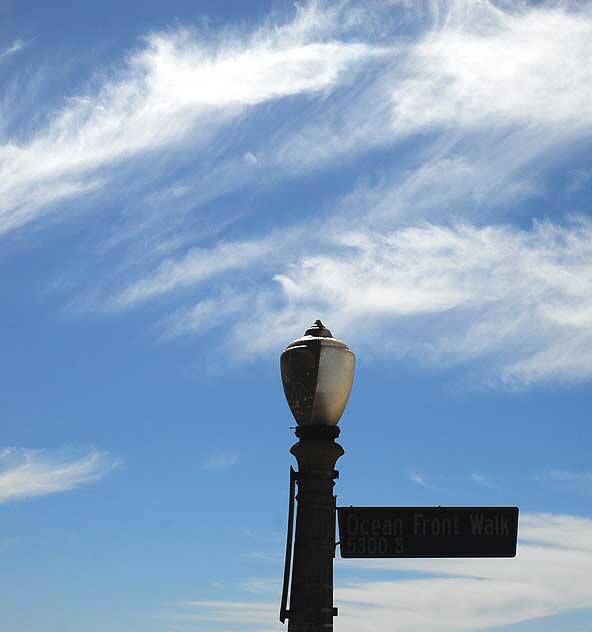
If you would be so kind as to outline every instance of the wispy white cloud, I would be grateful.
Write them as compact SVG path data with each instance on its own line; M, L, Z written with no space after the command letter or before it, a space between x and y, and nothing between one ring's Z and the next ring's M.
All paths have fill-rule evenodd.
M198 33L187 30L147 35L144 46L129 56L123 66L114 70L112 78L102 82L97 92L71 97L45 127L33 133L30 141L23 143L11 142L0 147L0 195L3 201L0 210L0 234L12 230L46 213L51 204L96 187L98 170L105 177L125 161L167 147L191 147L193 152L207 146L221 130L252 106L298 94L311 95L331 90L355 64L373 54L368 44L314 39L315 25L311 23L311 10L299 10L294 20L280 27L266 26L251 34L230 36L218 42L208 42ZM141 179L141 167L136 175Z
M422 162L431 163L429 156L440 154L437 164L458 160L466 173L453 175L476 177L475 188L489 183L491 192L509 175L511 167L521 167L549 152L562 153L581 135L592 128L591 87L592 71L586 62L592 51L592 15L586 7L570 5L532 7L523 3L461 2L428 2L427 12L409 5L394 19L392 3L375 3L369 6L362 24L367 29L372 16L383 18L383 32L371 31L374 38L380 33L389 45L387 54L377 59L374 68L350 90L326 105L321 114L307 121L287 136L274 135L272 147L261 151L262 161L296 170L317 168L338 161L349 161L371 148L395 146L413 134L429 132L438 134L429 144ZM418 33L414 38L394 27L394 23L403 24L409 17ZM483 192L486 199L491 193Z
M494 482L488 477L481 474L475 473L471 473L471 479L476 483L487 488L495 490L501 490L500 486Z
M283 558L281 554L278 554L260 551L251 551L251 552L243 554L242 557L252 560L264 562L277 562L282 560Z
M105 452L90 451L82 455L77 455L19 448L7 448L0 451L0 502L23 499L71 490L82 485L98 481L111 471L118 465L118 461Z
M191 334L197 336L202 336L207 332L218 327L222 322L226 322L234 316L243 313L247 309L254 296L246 292L228 292L222 291L218 297L200 300L193 306L186 308L180 308L157 324L155 328L161 338L165 340Z
M445 13L436 21L434 30L419 43L409 61L409 77L403 80L393 94L395 124L409 131L419 127L437 125L460 127L488 124L568 125L573 129L589 128L592 123L592 97L589 65L581 62L590 54L592 34L591 14L588 8L567 3L557 6L544 5L538 8L519 3L467 2L444 3ZM572 53L566 66L565 51L569 49Z
M543 147L556 146L574 131L591 126L588 55L592 20L585 10L502 8L491 3L443 3L440 11L421 15L419 36L411 40L397 32L387 4L375 3L366 7L341 2L331 7L316 2L298 9L293 20L280 26L269 24L249 34L228 33L216 44L204 34L185 30L152 34L96 91L69 98L47 126L36 130L28 143L7 143L0 152L3 202L0 230L6 232L36 218L53 203L106 185L108 172L125 161L168 147L191 147L193 153L217 143L227 144L223 132L252 106L298 94L323 96L343 85L346 89L309 113L260 136L259 147L216 167L211 175L202 169L194 176L193 192L241 185L255 163L269 169L302 170L356 154L372 146L397 143L401 137L425 126L467 128L476 124L489 130L500 125L549 126L553 133L536 133L535 156ZM375 62L375 67L353 87L351 71L361 62ZM522 136L512 144L525 161L529 157ZM138 164L136 180L144 178L147 170ZM568 47L570 64L564 64Z
M279 576L271 578L255 578L244 581L240 585L242 589L255 594L274 594L281 585L282 580ZM273 561L281 561L276 557Z
M345 632L380 630L390 630L395 620L400 632L424 632L428 630L473 631L503 626L592 607L592 587L587 579L592 562L592 519L577 516L546 514L523 514L520 518L520 532L517 558L513 559L463 559L335 560L342 576L345 568L353 574L362 569L367 573L377 571L376 579L336 580L335 601L339 608L339 627ZM213 626L224 624L229 629L282 629L277 620L277 604L247 600L240 602L199 600L188 603L184 612L171 614L171 619L208 623ZM258 591L278 592L279 579L276 586L271 582L255 583Z
M572 192L576 192L584 189L592 184L592 169L576 169L570 173L570 177L568 185L568 191Z
M426 481L424 475L414 470L409 472L408 473L408 478L413 482L421 486L425 487L429 487L429 485Z
M592 375L591 303L592 279L592 225L589 220L577 219L563 226L537 221L529 231L502 225L479 227L463 224L449 226L426 224L385 233L353 231L333 235L321 253L303 254L297 262L275 277L282 289L284 301L278 308L265 305L235 326L236 334L251 341L250 351L268 351L295 334L296 322L318 313L350 333L352 345L373 345L365 336L356 337L356 332L365 331L371 321L373 329L389 335L374 336L384 351L400 355L414 355L431 362L446 363L486 358L505 380L525 383L547 378L582 379ZM254 329L264 326L266 337L249 336L250 321Z
M217 590L222 590L225 588L225 584L223 582L217 581L211 581L209 585Z
M248 601L244 602L217 600L199 600L189 602L185 605L193 611L175 613L168 616L172 619L178 621L209 622L216 624L255 624L271 624L270 629L274 628L271 613L278 609L274 602L260 602Z
M443 364L484 360L507 383L524 384L547 379L584 380L592 375L592 304L592 222L580 217L562 225L536 221L528 231L507 225L474 226L463 222L450 225L421 224L392 231L360 230L332 230L321 239L279 238L274 249L274 239L218 246L227 253L209 257L202 252L191 252L178 262L167 262L151 276L124 290L125 300L144 300L240 267L245 268L238 285L228 275L224 277L225 290L218 296L200 301L195 307L181 309L167 322L173 333L207 331L222 318L229 332L226 340L236 353L268 353L299 332L302 321L322 316L352 334L348 340L353 346L372 346L372 340L355 335L371 322L382 352ZM292 260L288 265L276 255L290 249ZM282 290L280 294L268 283L272 276ZM266 336L256 335L263 325Z
M236 464L239 460L239 456L236 454L226 453L216 454L211 456L206 459L203 465L204 469L226 469L231 467Z
M536 479L543 482L550 482L561 483L579 488L584 488L587 490L592 490L592 472L578 471L574 471L562 469L547 469L535 476Z
M13 43L6 48L0 52L0 61L4 58L12 55L20 51L26 46L26 42L19 38L17 38Z
M432 10L418 12L406 5L404 15L415 14L419 35L411 38L392 33L390 53L352 90L327 105L319 116L307 121L288 138L275 137L266 162L294 170L320 168L329 164L351 164L371 149L393 148L398 160L381 159L381 164L370 178L363 179L338 207L353 219L378 217L408 221L420 218L440 219L453 213L472 217L541 192L540 166L567 155L592 129L591 97L592 71L586 61L592 53L592 15L588 9L567 3L553 7L546 5L536 8L522 3L464 2L425 2ZM409 137L418 140L414 155L400 158L397 148ZM266 163L265 150L261 150L259 162ZM567 54L571 60L567 67L562 63Z
M273 237L255 241L221 243L212 249L190 249L181 260L170 259L163 261L155 271L148 276L131 284L112 300L110 307L114 309L122 309L179 289L196 285L220 274L243 268L251 267L271 254L274 248ZM197 319L202 312L209 312L208 303L203 303L192 313Z
M449 491L438 486L434 485L432 481L428 479L424 473L417 470L411 470L407 472L407 476L410 481L428 490L435 491L441 493L448 494Z
M480 360L507 383L527 384L546 379L587 379L592 373L592 341L590 337L590 225L585 221L536 222L530 230L512 227L511 204L545 190L540 172L592 129L591 90L592 12L581 4L457 2L398 3L314 2L298 8L285 23L268 22L250 32L230 30L216 37L187 29L152 34L91 92L65 100L62 109L22 141L0 147L0 233L21 226L48 211L67 208L56 201L93 195L116 196L117 203L134 204L111 190L131 188L141 202L98 239L104 278L92 268L96 286L89 287L88 275L81 275L84 288L69 304L112 313L159 301L159 324L167 336L194 335L223 322L230 334L223 339L247 355L275 350L300 330L302 321L324 315L345 331L364 331L359 325L369 322L390 341L381 351L441 364ZM289 199L305 173L356 164L363 176L345 195L276 210L282 214L282 230L269 231L269 222L251 221L249 231L225 231L245 209L205 210L209 203L226 193L248 187L251 196L285 184L283 199ZM374 168L369 151L384 151ZM354 335L350 342L359 346L372 343ZM503 212L506 225L496 222L495 212ZM266 104L264 123L256 106ZM266 336L257 336L264 321Z

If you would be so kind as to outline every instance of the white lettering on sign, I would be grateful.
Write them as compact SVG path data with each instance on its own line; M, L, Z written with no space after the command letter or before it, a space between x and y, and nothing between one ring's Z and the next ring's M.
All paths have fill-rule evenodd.
M404 540L402 536L404 532L404 524L402 519L398 518L391 519L365 518L353 513L347 517L346 529L348 536L346 540L346 547L349 554L354 555L384 555L388 553L399 555L404 553Z
M504 516L500 514L496 514L491 517L487 517L482 513L472 514L470 516L471 531L473 535L499 536L506 535L510 535L510 527L508 519Z
M457 516L443 518L431 515L427 516L422 513L415 513L413 521L413 534L416 536L446 536L461 535L460 524L460 518Z
M368 537L348 537L346 540L346 548L349 555L385 555L389 550L389 542L391 543L391 547L390 553L400 555L405 552L403 537L388 538L384 536L375 537L372 536Z
M385 536L390 537L403 535L404 531L403 520L399 518L391 519L371 519L359 518L358 515L351 513L347 519L347 531L349 535L354 536L360 535L365 536Z

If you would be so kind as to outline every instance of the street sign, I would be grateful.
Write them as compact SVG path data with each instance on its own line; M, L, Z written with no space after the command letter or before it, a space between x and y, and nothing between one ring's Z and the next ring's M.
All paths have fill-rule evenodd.
M514 557L516 553L518 518L518 507L340 507L338 512L341 558L408 558L479 557Z

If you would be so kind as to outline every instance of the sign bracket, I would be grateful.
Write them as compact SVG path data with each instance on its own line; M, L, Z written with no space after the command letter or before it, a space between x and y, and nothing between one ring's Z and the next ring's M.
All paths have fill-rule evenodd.
M290 577L292 556L293 538L294 511L295 491L295 486L298 475L291 465L290 467L289 509L288 514L288 523L284 570L283 585L279 619L283 624L290 616L290 612L288 608L288 596Z

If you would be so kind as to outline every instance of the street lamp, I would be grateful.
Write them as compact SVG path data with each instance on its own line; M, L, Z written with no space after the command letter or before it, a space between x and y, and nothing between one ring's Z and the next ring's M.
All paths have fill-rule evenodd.
M334 338L318 319L303 337L289 344L282 354L280 360L282 381L287 401L298 425L294 431L299 440L290 450L298 461L298 473L291 471L290 511L283 598L280 614L280 620L289 619L288 632L330 632L333 628L333 617L338 613L333 604L333 561L335 554L335 518L336 502L333 493L334 480L339 476L334 466L345 450L333 440L339 436L338 422L346 406L350 393L354 374L355 356L343 342ZM296 528L290 602L287 609L287 586L289 578L294 481L298 484Z
M299 440L290 450L298 462L298 473L290 468L290 497L284 581L280 614L280 621L289 620L288 632L332 632L337 609L333 605L333 560L335 556L335 528L336 498L333 494L334 480L339 476L334 466L345 450L333 440L339 436L338 422L348 401L353 379L355 359L351 351L317 320L303 337L291 343L281 355L281 370L284 392L297 423L296 434ZM516 557L519 507L349 507L339 507L341 556L345 558L407 558ZM299 488L290 601L287 606L292 556L292 538L296 483Z

